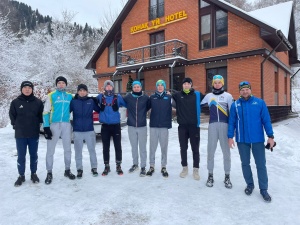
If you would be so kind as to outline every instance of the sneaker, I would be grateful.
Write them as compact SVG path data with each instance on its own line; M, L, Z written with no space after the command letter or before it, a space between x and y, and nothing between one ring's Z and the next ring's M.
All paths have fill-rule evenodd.
M252 193L254 189L254 186L252 185L247 185L247 186L244 191L246 195L250 196Z
M213 178L213 174L211 173L209 173L208 178L206 184L207 187L213 187L214 179Z
M185 178L188 174L188 167L186 166L184 166L182 172L181 171L180 176L181 178Z
M47 173L47 178L46 176L45 183L47 184L51 184L53 178L52 173Z
M81 179L83 175L83 171L84 170L81 169L77 170L77 178L80 179Z
M33 183L39 183L40 180L39 179L36 173L32 173L31 175L31 179Z
M117 163L116 167L116 171L118 175L123 175L123 170L121 168L121 164L119 164Z
M162 167L161 171L162 175L164 178L168 178L168 173L166 169L166 167Z
M68 170L65 170L64 176L70 178L68 179L74 180L75 179L75 175L70 172L72 171Z
M92 168L91 171L94 177L98 176L97 168Z
M132 173L139 169L138 165L134 165L129 169L129 173Z
M109 164L105 164L105 166L104 170L102 174L102 176L107 176L108 174L111 170L110 169L110 165Z
M14 184L15 187L21 186L24 181L25 183L25 176L23 175L24 176L20 175L17 179L17 180Z
M225 178L224 183L226 188L231 189L232 188L232 184L230 180L230 175L229 174L225 174Z
M265 202L269 203L273 200L272 199L268 192L266 191L268 190L260 190L260 194L261 194Z
M150 167L147 173L146 172L146 176L152 176L152 175L155 171L154 167Z
M193 168L193 178L196 180L200 180L199 172L199 168Z
M146 171L145 167L142 167L140 173L140 177L142 177L146 176Z

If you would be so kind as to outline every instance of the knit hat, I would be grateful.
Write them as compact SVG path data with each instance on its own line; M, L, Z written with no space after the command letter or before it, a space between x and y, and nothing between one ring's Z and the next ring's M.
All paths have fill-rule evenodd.
M224 86L224 78L220 75L215 75L214 77L213 75L212 86L214 83L214 81L219 80L220 80L223 86Z
M135 80L134 82L133 80L132 87L135 85L140 85L138 86L142 87L142 85L140 81L139 80Z
M22 88L26 86L28 86L32 88L33 91L34 88L33 83L29 81L24 81L21 83L21 87L20 88L22 92Z
M112 86L113 89L114 87L114 85L112 81L110 80L106 80L104 83L103 87L105 91L106 86L108 85Z
M183 79L182 84L183 84L187 82L191 84L192 86L192 79L188 77L187 77Z
M77 88L77 92L81 90L79 89L85 89L83 90L88 91L88 89L86 85L84 84L79 84Z
M159 85L163 85L165 91L166 89L166 84L164 80L158 80L156 83L156 87Z
M65 78L66 77L61 76L57 77L55 83L57 87L57 83L60 81L66 82L65 83L67 87L67 79Z
M251 89L251 85L250 82L246 81L243 81L239 83L239 90L244 89L242 88L247 88Z

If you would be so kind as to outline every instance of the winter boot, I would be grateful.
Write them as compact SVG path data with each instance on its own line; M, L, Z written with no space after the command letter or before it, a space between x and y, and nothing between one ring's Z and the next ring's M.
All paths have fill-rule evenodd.
M24 181L25 183L25 176L24 175L20 175L17 180L14 184L15 187L21 186Z
M260 194L261 194L265 202L269 203L273 200L272 199L267 190L260 190Z
M244 191L246 195L250 196L252 193L254 189L254 185L247 185L247 186Z
M185 178L188 174L188 167L186 166L184 166L182 172L181 171L180 176L181 178Z
M232 184L230 180L230 175L229 174L225 174L225 178L224 183L226 188L231 189L232 188Z
M214 179L213 178L213 174L211 173L209 173L208 178L206 184L207 187L213 187Z
M84 170L81 169L77 170L77 178L80 179L81 179L83 175L83 171Z
M92 168L91 171L94 177L98 176L97 168Z
M193 178L196 180L200 180L199 172L199 168L193 168Z
M31 179L33 183L39 183L40 180L39 179L36 173L32 173L31 175Z
M102 176L107 176L108 174L111 170L110 169L110 165L109 164L105 164L105 166L104 170L102 174Z
M118 175L123 175L123 171L121 167L121 165L122 164L118 163L116 165L116 171Z
M162 167L161 171L162 175L164 178L168 178L168 173L166 169L166 167Z
M132 173L139 169L138 165L134 165L129 169L129 173Z
M65 171L64 176L69 178L70 180L74 180L75 179L75 175L71 173L70 169L66 170Z
M51 172L49 172L48 171L47 176L45 180L45 184L51 184L51 183L53 179L53 177Z
M142 167L140 173L140 177L142 177L146 176L146 171L145 167Z
M151 166L146 174L148 176L152 176L152 175L155 171L154 167Z

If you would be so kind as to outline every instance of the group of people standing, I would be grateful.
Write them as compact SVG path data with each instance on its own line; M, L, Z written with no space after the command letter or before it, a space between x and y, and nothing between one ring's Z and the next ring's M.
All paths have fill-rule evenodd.
M163 79L156 82L156 92L148 97L142 90L142 83L136 79L132 84L132 92L123 97L114 92L114 83L110 80L105 81L103 86L104 91L95 98L88 96L88 87L84 84L78 85L77 92L74 97L66 91L67 79L61 76L56 78L56 90L48 94L45 105L33 95L34 86L29 80L21 83L21 95L12 101L9 113L12 125L15 130L15 135L18 154L18 168L19 176L14 186L20 186L25 180L25 170L27 146L30 154L31 181L38 184L39 179L36 173L38 158L39 125L43 122L44 130L44 135L47 140L46 167L47 173L45 184L51 184L53 177L52 171L55 148L60 136L63 144L65 168L64 176L72 180L83 177L82 152L83 142L86 142L90 157L91 171L93 176L97 176L96 138L93 126L93 111L100 112L99 120L102 125L101 130L103 149L104 170L101 175L106 176L111 172L110 165L110 140L112 136L115 150L116 173L123 175L122 159L121 129L119 107L126 107L128 115L127 123L128 127L128 135L131 145L133 165L129 170L129 174L139 170L139 160L140 162L140 176L151 176L155 171L155 155L159 142L161 150L161 173L164 178L169 176L166 168L167 164L169 130L172 126L172 110L176 110L182 170L179 176L183 178L187 177L189 170L187 160L188 141L190 141L193 158L193 177L196 181L200 179L199 171L200 157L199 149L200 145L200 120L201 106L208 104L210 112L210 117L208 131L207 158L208 179L206 183L206 187L213 187L214 183L213 171L214 167L214 157L218 141L220 142L223 154L225 175L224 182L226 188L232 189L230 177L231 162L230 149L234 147L233 136L236 140L242 164L243 175L247 185L244 191L246 195L252 195L254 184L250 163L250 157L251 149L257 168L260 192L266 202L271 202L271 197L268 193L268 181L264 143L264 129L268 137L270 148L274 146L274 137L269 113L264 101L251 95L251 84L245 80L239 84L240 98L234 102L232 95L224 91L224 78L220 75L214 75L212 82L212 92L204 95L193 89L193 83L191 78L184 78L182 82L182 90L171 95L166 88L166 83ZM71 171L71 141L72 127L70 121L70 113L73 113L73 132L77 177ZM150 129L149 170L146 172L147 152L147 113L150 109Z

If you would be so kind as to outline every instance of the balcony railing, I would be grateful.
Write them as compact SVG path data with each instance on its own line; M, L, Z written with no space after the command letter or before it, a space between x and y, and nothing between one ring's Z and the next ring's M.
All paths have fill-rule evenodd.
M187 57L187 44L181 41L177 40L170 40L168 41L162 42L150 45L124 51L118 52L117 53L117 67L127 66L131 66L131 65L157 61L179 57L186 59Z

